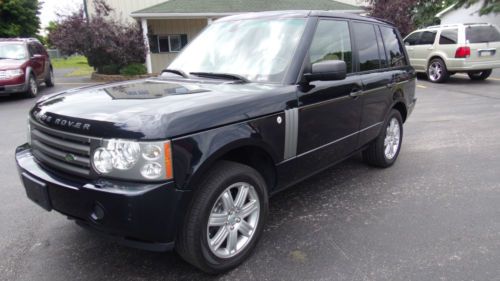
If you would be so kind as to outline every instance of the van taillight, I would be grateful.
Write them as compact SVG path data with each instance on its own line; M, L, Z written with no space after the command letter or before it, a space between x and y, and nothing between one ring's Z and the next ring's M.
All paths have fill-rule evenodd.
M469 57L471 52L469 47L458 47L455 54L455 58L467 58Z

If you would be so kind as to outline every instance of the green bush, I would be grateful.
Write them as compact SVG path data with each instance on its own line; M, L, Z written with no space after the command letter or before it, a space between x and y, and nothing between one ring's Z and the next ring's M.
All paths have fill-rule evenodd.
M137 63L132 63L120 69L120 74L128 76L141 75L148 73L146 68L143 64Z
M120 66L115 64L108 64L110 65L105 65L98 68L98 73L103 74L111 75L115 74L119 74L119 72Z

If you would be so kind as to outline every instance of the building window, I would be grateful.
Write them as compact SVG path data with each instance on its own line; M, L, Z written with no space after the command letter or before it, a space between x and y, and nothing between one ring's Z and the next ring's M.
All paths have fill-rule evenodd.
M183 47L187 45L187 34L180 34L176 35L150 35L150 51L153 53L161 53L176 52L180 52Z

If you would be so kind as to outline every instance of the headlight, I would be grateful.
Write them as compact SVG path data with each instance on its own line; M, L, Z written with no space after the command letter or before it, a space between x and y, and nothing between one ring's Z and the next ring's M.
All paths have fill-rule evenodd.
M113 139L108 140L103 140L101 146L94 150L92 161L94 169L100 174L110 177L122 179L143 180L154 180L171 179L173 176L170 146L170 142L141 142Z
M24 71L21 69L10 69L12 70L8 70L0 71L0 78L8 79L24 75Z

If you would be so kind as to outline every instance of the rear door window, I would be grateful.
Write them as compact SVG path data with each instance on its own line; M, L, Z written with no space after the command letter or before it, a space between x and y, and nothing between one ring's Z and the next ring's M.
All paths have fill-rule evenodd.
M355 22L353 24L355 37L358 53L360 71L367 71L377 69L381 67L379 52L374 26L371 24Z
M456 29L446 29L442 30L440 36L439 40L439 44L442 45L457 44L458 42L458 29L454 28Z
M466 32L466 40L470 43L477 43L496 42L500 42L500 33L496 27L492 26L469 26L465 28Z
M386 27L381 26L380 29L385 47L386 55L389 61L389 67L395 67L404 66L407 64L405 55L402 44L398 38L397 32L394 28Z
M419 41L418 45L433 45L436 37L436 31L424 31Z

